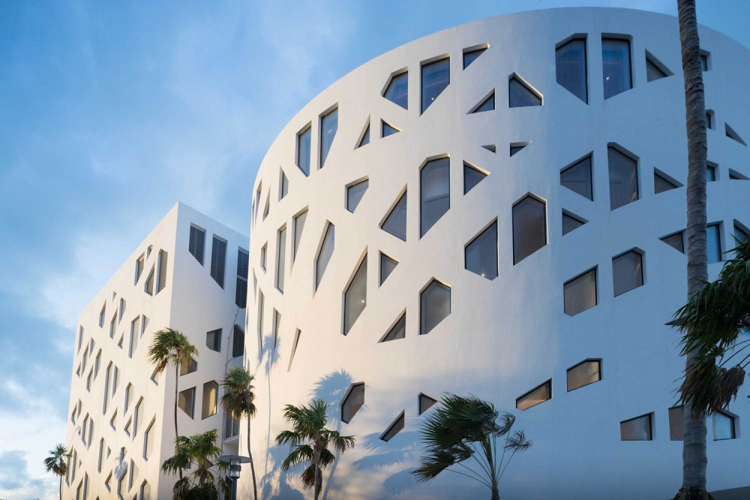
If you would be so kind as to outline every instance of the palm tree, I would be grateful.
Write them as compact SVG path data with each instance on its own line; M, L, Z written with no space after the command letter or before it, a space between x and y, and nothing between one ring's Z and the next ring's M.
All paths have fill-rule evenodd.
M451 394L446 394L421 429L423 440L427 447L427 455L422 457L421 466L411 472L422 482L429 482L444 471L454 472L474 480L488 487L491 491L491 500L500 500L498 484L509 464L516 453L526 451L533 443L527 440L523 431L517 431L511 435L511 430L515 422L515 417L507 413L500 414L492 403L481 400L473 396L463 397ZM473 458L480 470L473 469L463 463ZM498 438L505 438L504 443L499 444L502 450L498 461ZM460 466L464 471L455 470L454 466ZM506 462L506 452L511 452Z
M314 499L317 500L322 487L322 470L335 461L335 457L327 447L331 445L339 452L343 454L346 450L353 447L355 442L353 436L341 436L339 432L330 430L326 428L329 404L319 399L314 399L309 406L303 405L299 407L287 404L284 409L284 418L292 424L292 429L281 432L276 439L276 445L290 444L291 449L289 454L282 464L282 470L287 471L292 467L302 464L310 464L302 471L302 480L305 488L314 487Z
M224 390L224 394L220 400L226 412L239 421L243 417L247 417L247 450L250 462L253 484L254 499L257 499L257 489L255 472L251 449L251 419L256 415L256 407L254 403L255 396L253 392L254 388L252 384L254 377L243 367L235 367L230 370L222 383Z
M162 466L162 472L169 474L180 474L180 478L173 487L174 498L179 500L188 499L204 499L219 500L219 490L215 483L215 476L211 469L216 466L221 471L225 470L226 465L217 461L223 450L216 445L217 435L216 428L205 433L187 437L179 435L176 439L176 452L174 456L166 460ZM226 484L223 477L218 479L219 487L226 493ZM181 473L193 465L195 470L190 474L183 478Z
M750 346L750 302L748 291L750 287L750 238L738 242L738 246L729 253L734 255L725 264L717 280L708 284L675 314L675 322L683 332L682 351L695 353L691 370L687 372L680 389L680 402L696 411L709 415L725 408L736 396L745 379L746 369L750 363L750 353L745 352Z
M52 472L59 477L59 494L60 500L62 500L62 478L66 475L68 468L65 458L69 456L69 453L63 444L58 444L54 449L49 451L50 455L44 460L45 467L47 472Z
M705 102L699 39L695 0L677 0L685 94L688 156L687 211L687 285L689 298L700 292L708 279L706 230L707 218L706 168L707 148ZM697 408L689 407L685 414L683 451L683 483L677 498L708 498L706 483L707 458L706 451L706 415ZM695 362L695 352L686 350L686 373L690 373Z

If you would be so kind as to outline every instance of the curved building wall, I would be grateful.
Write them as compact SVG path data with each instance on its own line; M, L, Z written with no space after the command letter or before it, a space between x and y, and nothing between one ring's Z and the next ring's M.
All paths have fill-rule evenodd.
M474 394L517 416L517 424L535 444L527 453L517 456L500 483L503 498L669 498L680 486L682 442L670 440L669 412L683 365L677 349L678 334L665 324L686 298L686 256L659 239L685 229L686 141L683 85L677 19L667 16L617 9L563 9L501 16L442 31L395 49L354 70L316 97L285 127L263 161L252 191L254 209L250 255L253 283L248 302L246 349L256 380L258 414L253 423L253 450L262 498L300 498L299 475L283 474L280 465L288 450L273 446L275 436L286 427L281 408L319 397L331 403L329 426L356 438L357 444L324 473L326 498L485 498L488 491L449 472L428 485L415 483L410 473L421 453L418 395ZM708 220L718 224L723 250L734 247L732 235L750 225L750 182L735 179L750 176L748 148L726 134L750 138L750 97L746 91L750 53L732 40L702 27L701 44L707 53L706 104L712 111L712 130L708 131L709 160L716 165L716 181L708 184ZM748 486L750 451L744 429L749 419L747 386L729 408L735 424L736 438L716 441L709 421L709 488L714 491ZM556 82L556 46L574 37L586 38L587 103ZM633 88L604 99L602 36L629 40ZM529 194L543 210L542 247L514 264L514 205ZM492 280L465 269L465 246L495 221L498 276ZM596 268L596 305L576 315L565 314L564 283ZM626 155L625 166L637 164L637 200L613 210L610 189L617 165L608 148ZM450 85L421 113L421 68L438 57L450 57ZM430 321L433 313L421 310L420 294L434 279L450 290L450 314L422 336L420 318ZM633 249L642 259L642 286L616 296L612 259ZM590 154L593 201L561 185L561 170ZM601 360L601 381L568 392L566 370L587 359ZM422 184L422 168L432 158L449 162L449 198ZM345 336L345 290L360 287L366 274L366 305ZM407 205L405 242L380 227L404 191ZM652 433L650 441L622 441L620 422L650 414ZM408 70L408 110L383 97L390 76ZM514 74L539 97L541 106L509 107L509 89ZM322 115L337 108L337 128L322 169L320 162ZM422 194L450 208L421 236ZM523 411L515 407L518 397L551 380L551 399ZM345 424L340 404L357 383L364 383L364 405ZM310 125L310 175L299 169L298 134ZM353 213L347 209L347 187L366 178L369 186ZM487 175L465 194L464 161ZM321 278L317 257L330 249L324 235L333 224L334 247ZM403 411L405 427L387 443L379 438ZM399 263L380 285L380 252ZM381 342L405 312L405 338ZM462 61L465 48L489 46L466 69ZM563 212L587 222L563 236ZM469 113L495 89L495 110ZM654 170L678 188L656 194ZM302 237L295 243L296 216L307 210ZM283 294L278 285L279 239L283 242ZM646 57L667 77L649 81ZM369 121L369 144L356 148ZM382 120L399 132L383 138ZM515 220L517 234L534 218ZM241 487L249 493L249 471L244 471ZM722 265L714 262L708 270L714 277ZM366 255L366 270L354 277ZM528 144L511 156L510 147ZM620 178L632 187L633 176Z

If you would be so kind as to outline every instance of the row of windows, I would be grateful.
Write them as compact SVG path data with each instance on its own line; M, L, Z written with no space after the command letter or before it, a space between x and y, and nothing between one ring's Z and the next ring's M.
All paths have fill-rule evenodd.
M651 441L655 439L653 429L654 412L627 420L620 423L621 441ZM734 439L738 438L738 418L728 412L720 411L712 414L712 422L713 440L718 441ZM682 441L684 434L684 406L669 407L668 413L670 429L670 441Z

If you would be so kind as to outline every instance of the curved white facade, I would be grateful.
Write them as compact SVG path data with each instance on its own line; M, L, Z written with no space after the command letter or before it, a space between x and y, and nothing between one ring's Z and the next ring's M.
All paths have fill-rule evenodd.
M254 278L248 305L246 348L251 369L256 372L258 414L253 423L253 450L262 498L307 498L297 475L281 474L280 465L288 450L274 447L275 436L286 427L281 407L320 397L332 404L330 426L356 438L357 445L324 474L326 498L487 498L488 490L449 472L428 485L416 483L409 473L421 454L418 394L436 397L446 392L476 395L517 416L517 424L535 444L526 454L517 456L500 483L503 499L672 498L681 483L682 442L670 440L669 411L683 366L677 347L678 333L665 325L686 297L686 256L659 239L685 229L686 140L683 84L677 20L668 16L617 9L563 9L502 16L449 29L399 47L354 70L312 100L283 130L265 157L254 185L250 264ZM750 181L750 153L736 138L750 138L750 96L746 90L750 67L750 51L724 36L703 27L700 42L707 53L706 104L712 112L712 130L708 130L709 160L716 165L716 180L708 185L708 219L719 226L722 249L733 248L733 235L750 225ZM717 441L709 420L709 490L716 491L749 486L748 391L746 386L730 408L736 438ZM429 159L450 157L449 208L421 237L421 169ZM530 193L545 207L544 245L514 265L513 206ZM586 39L587 103L556 82L556 47L573 37ZM629 40L633 88L605 100L602 37ZM498 277L490 280L465 269L465 245L496 220ZM637 200L611 210L609 146L637 162ZM450 288L450 314L425 335L420 335L420 292L434 279ZM564 283L596 267L596 305L574 316L564 313ZM450 57L450 83L422 114L420 105L422 65L441 57ZM614 294L613 258L632 250L642 257L643 285L619 296ZM345 336L344 293L366 254L366 306ZM561 185L561 171L591 154L593 201ZM601 381L568 393L566 370L587 359L601 360ZM407 195L406 242L380 228L387 215L404 191ZM509 84L514 74L538 94L542 106L509 107ZM620 422L650 414L651 441L622 441ZM365 383L365 402L349 423L342 422L340 405L352 383ZM390 76L408 70L408 110L383 97ZM338 128L322 169L320 160L321 118L336 107ZM551 379L551 399L524 411L515 408L518 397ZM335 227L334 249L316 291L316 261L329 223ZM298 133L311 124L311 163L308 176L298 167ZM347 209L347 187L366 178L369 186L353 213ZM464 195L464 161L489 175ZM403 410L405 427L389 442L378 439ZM405 338L380 342L405 311ZM563 237L563 211L588 222ZM380 286L380 252L399 263ZM283 294L278 287L279 230L286 227L283 251ZM655 194L655 172L681 188ZM495 89L495 110L469 113ZM306 210L306 222L295 253L295 216ZM465 69L464 49L489 46ZM648 81L646 57L667 77ZM381 119L400 132L382 138ZM356 148L369 121L369 144ZM242 490L250 492L249 469L242 474ZM282 197L282 173L288 181L288 194ZM510 146L529 143L511 157Z

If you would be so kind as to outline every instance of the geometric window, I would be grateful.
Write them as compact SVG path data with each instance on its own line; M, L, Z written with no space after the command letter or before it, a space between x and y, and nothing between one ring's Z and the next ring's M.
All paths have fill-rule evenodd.
M143 406L143 398L141 398L137 404L134 411L134 419L133 436L136 436L138 431L142 427L143 421L143 415L144 411Z
M367 124L366 122L365 128L361 137L355 149L359 148L370 143L370 122L368 118Z
M712 182L717 180L717 168L718 166L709 162L707 164L706 170L706 174L707 182Z
M673 180L664 174L655 169L654 170L654 188L655 194L660 194L660 193L681 187L681 184Z
M713 120L714 112L710 110L707 110L706 115L706 126L708 130L713 129Z
M643 255L636 250L632 250L617 257L612 260L613 266L613 274L614 296L618 296L643 285Z
M335 245L335 227L332 223L328 222L324 235L322 244L316 260L315 287L316 291L322 280L323 276L333 254Z
M516 408L523 411L551 399L552 387L552 383L550 379L548 381L526 393L516 400Z
M277 239L277 252L276 275L276 286L279 291L283 293L284 292L285 274L285 269L286 233L286 226L285 226L278 230Z
M167 264L168 254L164 250L160 250L158 256L158 269L156 289L157 294L165 288L167 279ZM121 313L122 316L122 310Z
M407 201L406 192L405 190L382 224L381 229L398 238L406 242L406 217Z
M154 426L156 421L152 421L152 422L146 431L144 437L144 459L148 460L149 457L153 449L154 443L155 437L156 439Z
M239 357L243 355L244 349L244 341L245 333L239 325L235 324L233 332L232 353L233 358ZM262 316L261 319L262 322Z
M266 202L262 217L262 220L265 220L269 214L270 206L270 191L268 195L266 198Z
M732 127L725 123L725 130L726 136L736 141L745 146L748 146L745 142L737 133Z
M513 261L515 265L547 244L546 223L546 203L531 195L528 195L512 207L513 247Z
M496 153L497 147L496 149L496 144L493 144L489 145L483 145L482 147L493 153Z
M144 285L144 291L149 295L153 295L154 289L154 275L155 271L153 266ZM111 327L110 332L110 337L112 337L113 332ZM114 318L113 318L111 326L114 327Z
M467 51L463 53L463 69L465 69L485 51L487 50L488 46L485 46L480 48Z
M701 50L700 55L701 63L701 67L702 71L709 71L709 55L711 54L705 51Z
M369 187L369 183L367 179L354 184L347 187L347 210L354 213L362 198Z
M272 352L275 352L278 341L280 327L281 317L280 313L274 308L273 311L272 321L273 319L272 325L273 343Z
M464 176L464 194L468 193L472 189L480 182L486 178L489 174L481 171L465 162L464 163L464 168L463 172Z
M266 266L267 248L267 244L266 242L261 249L260 258L260 265L263 270L266 271Z
M367 256L366 254L345 292L344 297L344 335L347 335L358 318L366 306L367 284Z
M187 361L183 361L180 365L180 377L194 372L197 370L197 363L194 358Z
M420 299L420 335L427 334L451 313L451 289L442 283L433 279L427 287L421 292Z
M125 393L123 412L125 413L128 411L129 405L131 399L133 387L132 384L129 383L126 388Z
M399 262L386 255L381 252L380 269L380 285L382 285L396 267Z
M661 238L661 242L662 241L680 252L684 254L685 253L684 244L684 232L680 230L680 232Z
M671 72L659 61L651 54L646 50L646 59L647 81L650 82L670 76L671 76Z
M608 153L610 196L611 211L635 201L639 200L638 177L638 170L636 161L613 147L608 147Z
M431 397L424 394L420 393L418 398L419 404L419 415L423 414L426 411L431 407L439 401Z
M529 88L529 86L522 82L515 74L509 81L509 105L511 108L533 106L542 106L542 98Z
M601 360L586 360L567 370L567 391L569 392L579 388L596 382L601 381Z
M298 328L296 331L289 362L288 371L291 369L291 366L299 343L301 332Z
M304 130L297 135L297 165L307 177L310 173L311 153L311 126L308 125Z
M736 439L735 418L726 413L720 411L713 414L712 418L713 428L713 437L714 441L732 439Z
M495 94L494 90L488 95L484 99L469 112L471 114L495 110Z
M421 66L421 113L424 113L435 100L450 83L450 58L447 57Z
M498 275L498 243L497 222L495 221L488 227L465 246L465 269L489 280L495 279Z
M652 414L650 413L645 415L621 422L620 424L621 436L621 441L649 441L653 439L652 434Z
M288 179L284 173L282 169L281 171L281 175L279 198L280 200L284 198L288 193L289 186Z
M210 349L216 352L221 352L221 335L222 329L217 329L206 333L206 346Z
M224 288L225 269L227 245L227 241L220 239L214 235L212 243L211 268L210 273L211 276L220 287Z
M722 261L722 248L720 238L720 224L713 224L708 226L707 227L707 245L708 263L710 264Z
M380 437L380 439L386 442L390 441L390 440L404 428L405 424L405 415L403 410L400 415L396 419Z
M293 261L296 257L298 247L300 243L308 213L308 210L305 211L297 215L294 219L294 240L293 245L294 249L294 253L292 257Z
M735 221L734 224L734 236L736 240L740 243L744 242L750 238L750 232L746 229L741 226L739 222Z
M136 260L135 280L134 284L137 284L138 280L139 280L144 268L145 263L145 259L144 255L142 255Z
M564 313L569 316L574 316L587 310L597 305L596 267L565 283L564 286Z
M341 405L341 420L345 423L350 423L351 419L355 416L359 409L363 406L365 398L365 383L358 383L351 385Z
M408 109L408 72L404 72L397 75L392 76L384 93L382 96L405 109Z
M527 143L511 143L510 146L509 156L511 157L513 156L522 150L528 145L531 143L529 142L525 142Z
M604 95L605 100L633 88L632 87L630 53L630 44L628 40L620 39L602 38L602 52Z
M106 311L106 300L105 303L102 308L100 312L99 319L99 326L102 327L104 326Z
M320 159L320 168L323 168L326 159L335 137L338 126L338 108L335 108L321 118Z
M586 52L586 38L576 38L556 48L556 71L557 83L580 99L587 104L587 75Z
M427 162L421 171L421 236L424 236L428 231L450 208L450 158L441 158Z
M383 120L381 120L381 137L384 138L395 134L401 131Z
M740 173L735 171L736 170L729 169L729 179L732 180L749 180L748 177L747 177Z
M592 180L591 159L590 155L585 158L568 167L561 171L560 176L561 185L590 200L593 200Z
M141 486L139 499L142 500L152 500L151 489L151 488L148 482L144 481Z
M180 392L178 398L178 407L186 414L192 419L194 415L195 389L195 387L187 389Z
M683 441L684 433L684 406L677 406L669 408L668 412L670 429L670 441Z
M235 302L238 307L245 309L247 300L248 272L249 270L249 254L241 248L238 249L237 268L236 283L235 298Z
M562 217L562 234L565 235L583 225L587 222L586 221L563 210Z
M137 316L131 323L130 339L129 348L129 357L131 357L137 348L141 329L140 324L140 316Z
M380 342L384 342L396 340L405 338L406 314L405 316L405 312L398 320L394 325L382 339Z
M203 384L202 419L204 419L214 415L217 413L217 407L218 385L214 380Z
M202 266L204 262L205 236L205 231L195 226L191 225L190 227L189 244L189 251Z

